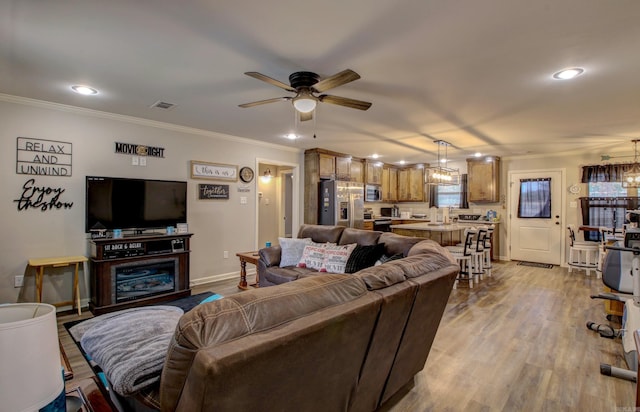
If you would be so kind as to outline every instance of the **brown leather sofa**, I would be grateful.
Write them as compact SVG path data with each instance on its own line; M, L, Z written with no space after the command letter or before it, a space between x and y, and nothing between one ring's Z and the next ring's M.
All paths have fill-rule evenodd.
M333 226L304 224L300 227L297 238L301 239L308 238L317 243L332 243L343 245L355 243L362 246L384 243L384 254L388 256L395 255L399 253L406 257L412 247L426 239L415 237L403 236L388 232L383 232ZM290 266L280 267L282 248L278 245L263 249L258 252L260 256L257 267L259 282L261 287L280 284L306 277L321 274L317 270L304 267ZM448 255L448 251L440 246L435 242L430 242L432 247Z
M181 317L170 345L160 382L159 392L148 391L163 411L374 411L413 379L424 366L458 271L457 265L429 241L409 244L409 240L386 238L390 249L405 250L407 257L364 269L354 274L326 274L304 277L277 286L250 290L199 306ZM352 236L346 228L340 236Z

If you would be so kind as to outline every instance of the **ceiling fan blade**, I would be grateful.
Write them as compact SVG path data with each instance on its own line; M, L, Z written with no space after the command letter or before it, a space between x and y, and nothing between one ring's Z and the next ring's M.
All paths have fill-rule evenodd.
M263 81L291 92L295 92L296 90L289 85L286 84L278 80L274 79L270 77L257 72L245 72L245 74L256 79Z
M253 107L259 105L276 102L283 101L292 100L292 98L290 97L278 97L280 98L275 98L257 101L243 104L240 104L239 107L246 108Z
M312 120L313 118L313 111L305 113L302 112L299 112L300 118L299 116L300 121L305 121Z
M325 91L359 79L361 77L357 73L350 69L346 69L346 70L324 79L313 85L312 88L316 92L320 93Z
M320 95L318 98L321 102L334 104L352 108L360 110L366 110L371 107L372 103L359 100L342 97L329 95Z

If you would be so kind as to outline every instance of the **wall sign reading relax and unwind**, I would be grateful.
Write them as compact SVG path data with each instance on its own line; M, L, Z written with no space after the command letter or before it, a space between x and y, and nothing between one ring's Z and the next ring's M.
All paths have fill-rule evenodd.
M72 174L72 143L24 137L17 137L17 143L16 166L16 174L22 174L48 176L57 176L70 177Z
M59 198L66 189L43 186L37 186L34 179L29 179L22 185L22 192L19 199L12 200L17 203L18 212L29 209L39 209L44 212L45 211L64 208L65 209L69 209L73 206L73 202L65 202Z
M198 184L199 199L229 199L229 185L205 184Z

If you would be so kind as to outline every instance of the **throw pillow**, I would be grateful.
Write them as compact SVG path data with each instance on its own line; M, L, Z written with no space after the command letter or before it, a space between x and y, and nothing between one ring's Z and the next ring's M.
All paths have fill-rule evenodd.
M354 273L368 267L374 266L377 260L381 258L384 254L384 243L378 243L380 244L361 246L363 245L357 245L351 254L347 262L345 269L345 273Z
M380 259L377 260L375 264L376 266L392 260L402 259L404 256L402 253L398 253L391 256L388 256L383 254Z
M304 247L303 253L301 258L297 265L299 267L314 269L319 271L321 269L324 259L324 253L326 244L320 243L312 243Z
M350 256L357 245L354 242L353 244L341 245L328 245L325 247L325 251L323 263L320 269L321 272L336 273L345 273L345 267Z
M278 238L281 249L281 258L279 266L281 267L296 266L299 262L301 260L304 249L305 246L312 243L311 238L298 239L296 238Z

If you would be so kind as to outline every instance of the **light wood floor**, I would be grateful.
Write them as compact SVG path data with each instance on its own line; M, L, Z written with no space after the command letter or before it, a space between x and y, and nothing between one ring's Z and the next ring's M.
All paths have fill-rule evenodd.
M603 339L585 327L587 321L606 323L603 301L590 300L589 295L601 291L602 283L593 276L587 277L581 272L568 273L566 268L542 269L516 265L514 261L494 263L494 275L472 289L462 286L452 292L440 327L424 369L416 376L414 386L381 409L395 412L440 411L632 411L635 403L635 383L600 375L599 364L603 362L625 367L620 340ZM75 380L93 375L61 323L80 318L76 314L59 317L61 340L74 370L74 381L69 381L68 387L72 387ZM194 293L210 290L226 296L238 292L236 279L197 288Z

